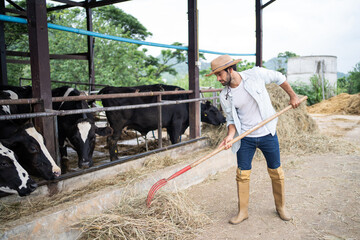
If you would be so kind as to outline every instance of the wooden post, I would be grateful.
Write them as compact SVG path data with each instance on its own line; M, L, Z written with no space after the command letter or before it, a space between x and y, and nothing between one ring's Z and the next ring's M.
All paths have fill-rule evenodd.
M162 148L162 107L161 105L157 107L158 111L158 148ZM162 99L162 97L163 96L159 95L157 97L157 102L160 103L161 103Z
M0 85L8 85L7 72L6 54L5 41L5 33L4 28L5 30L4 22L2 21L0 21ZM5 5L4 0L0 0L0 14L5 14Z
M27 9L28 27L29 37L30 59L31 65L32 87L33 97L42 99L42 104L34 104L34 112L41 112L47 110L51 111L52 107L50 73L49 47L48 38L46 0L27 0ZM54 122L52 117L42 117L40 118L35 118L35 125L38 131L42 134L46 141L46 146L55 161L56 161Z
M88 36L87 39L88 52L87 56L88 58L89 84L90 84L89 88L89 92L95 90L95 85L94 87L95 81L94 61L94 37L92 36ZM88 3L91 2L96 2L93 0L87 0L86 8L87 26L87 30L89 31L93 31L92 16L92 9L88 7Z
M197 0L188 0L188 26L189 30L188 59L189 83L189 90L195 91L190 96L190 98L200 98L199 79L199 74L198 43L198 19L197 4ZM192 138L196 138L200 136L200 102L189 103L189 114L190 136Z
M256 0L256 66L262 67L262 0Z

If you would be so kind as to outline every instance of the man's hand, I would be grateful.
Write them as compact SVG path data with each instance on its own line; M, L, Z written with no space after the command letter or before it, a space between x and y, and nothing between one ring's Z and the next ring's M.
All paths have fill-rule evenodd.
M229 136L226 136L223 141L222 141L218 147L219 148L223 146L225 146L225 148L226 150L230 148L231 148L232 144L228 143L232 140L233 140L233 137Z
M295 96L291 97L290 98L289 105L292 105L293 108L297 108L300 104L300 101L298 97L297 96L296 94Z
M280 85L280 86L290 97L289 106L290 104L293 108L297 108L300 104L299 98L297 97L296 93L295 93L290 85L287 80Z

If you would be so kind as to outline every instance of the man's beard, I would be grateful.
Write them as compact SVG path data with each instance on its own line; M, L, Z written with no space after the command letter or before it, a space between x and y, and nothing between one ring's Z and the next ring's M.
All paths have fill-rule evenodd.
M232 79L230 74L229 73L228 71L227 74L225 82L222 83L223 86L230 86L230 83Z

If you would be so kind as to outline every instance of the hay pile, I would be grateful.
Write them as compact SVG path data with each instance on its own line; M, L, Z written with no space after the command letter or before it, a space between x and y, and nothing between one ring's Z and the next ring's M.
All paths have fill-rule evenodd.
M22 218L26 218L31 219L31 216L42 211L50 208L54 208L60 205L71 205L76 204L77 201L81 201L82 197L92 193L96 192L105 188L106 187L121 187L125 186L135 179L141 178L141 172L139 171L132 170L127 172L121 173L115 177L98 181L92 183L88 186L80 189L75 190L70 193L62 193L56 194L52 196L43 197L40 199L38 198L31 200L27 197L17 200L19 201L8 203L4 202L0 202L0 222L2 223L0 226L0 234L5 231L9 227L11 222L18 219Z
M343 114L360 115L360 93L352 95L345 93L343 93L326 100L308 107L308 112L310 113L331 114Z
M192 239L203 227L211 222L210 218L201 212L200 209L181 193L173 194L159 194L152 203L150 208L145 207L145 198L134 197L130 197L127 193L125 198L118 204L116 208L107 211L101 214L88 218L83 219L80 223L76 224L75 228L80 229L82 232L80 239L138 239L142 240L149 239Z
M280 144L280 148L281 154L291 155L292 154L303 154L326 153L331 152L344 154L348 154L360 151L359 147L345 141L325 136L320 134L318 127L316 123L307 112L305 103L303 103L296 109L292 109L278 117L277 132ZM272 103L277 112L288 106L289 101L289 97L283 89L275 84L269 84L267 88L269 92ZM227 130L225 125L219 127L208 125L203 125L202 131L203 135L209 137L214 148L223 140L227 133ZM263 158L262 154L258 150L254 159ZM351 107L357 101L352 101Z

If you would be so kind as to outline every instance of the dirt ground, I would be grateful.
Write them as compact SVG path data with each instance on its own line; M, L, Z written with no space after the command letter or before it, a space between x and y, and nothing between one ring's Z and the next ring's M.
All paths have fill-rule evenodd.
M341 155L330 153L325 153L321 155L287 156L282 156L282 162L285 173L286 193L286 204L293 218L290 222L283 222L276 214L272 193L270 179L267 173L265 159L253 161L250 185L249 218L238 225L232 225L227 222L237 211L237 198L235 176L235 168L216 175L206 181L187 190L187 195L207 213L213 221L196 239L308 239L324 239L328 240L343 239L360 239L360 155ZM323 115L317 114L312 116L318 124L321 132L327 135L340 137L350 141L360 142L360 116L336 115Z

